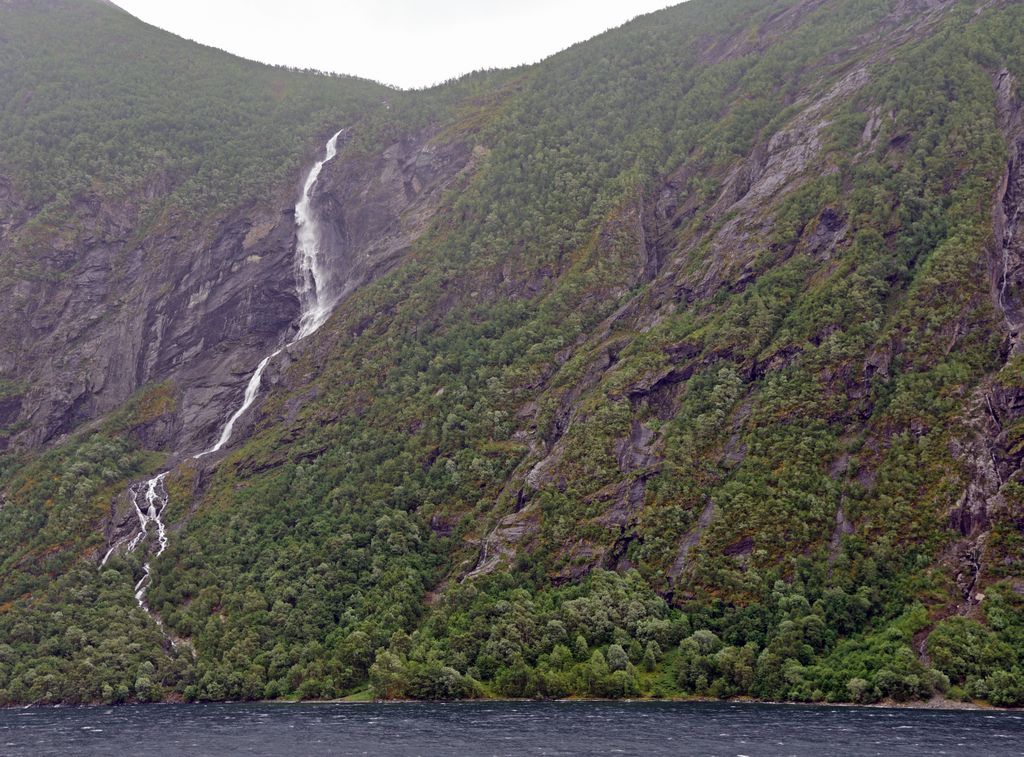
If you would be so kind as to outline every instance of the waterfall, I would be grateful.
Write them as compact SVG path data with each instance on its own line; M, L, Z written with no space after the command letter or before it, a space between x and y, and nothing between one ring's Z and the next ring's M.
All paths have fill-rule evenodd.
M129 492L139 523L139 530L128 544L126 552L130 553L135 551L148 535L150 524L155 524L157 531L157 541L158 547L155 557L159 557L164 551L168 544L167 532L162 517L169 499L165 484L167 471L147 481L134 484L130 487ZM135 597L141 608L146 610L145 595L151 572L149 560L143 566L144 575L134 587ZM111 547L105 555L101 563L101 567L105 565L112 553L126 540L122 540Z
M263 375L271 360L285 349L317 331L328 318L339 297L332 286L330 273L324 265L321 247L321 227L312 208L312 192L324 165L337 155L337 142L344 130L340 130L327 142L325 158L314 165L307 177L298 203L295 208L295 221L297 229L297 287L301 308L298 333L291 342L264 358L258 366L249 381L241 405L228 419L217 442L210 449L193 456L197 459L218 452L226 446L230 440L236 423L254 402L259 392Z
M236 423L254 403L259 393L263 376L271 360L287 348L315 332L325 323L342 294L332 286L331 275L324 263L321 246L321 227L312 208L312 193L324 165L336 156L342 130L332 136L326 146L325 157L314 165L307 177L295 210L295 220L297 233L296 256L297 287L301 308L297 335L287 344L263 358L250 378L239 406L228 418L216 443L208 449L193 456L196 460L218 452L230 442ZM100 563L102 568L118 547L128 541L126 552L131 553L148 537L150 524L156 526L158 547L155 557L159 557L167 547L168 539L162 516L168 502L165 480L169 471L144 482L133 484L129 491L139 522L139 530L129 542L127 536L110 547ZM143 565L144 574L135 587L135 597L141 607L146 611L145 596L151 573L149 561Z
M321 246L322 237L319 223L312 208L312 191L324 165L336 156L338 139L345 130L341 130L331 138L327 144L325 158L314 166L307 178L299 201L295 209L295 218L297 229L298 292L302 310L298 333L294 341L298 341L315 332L327 320L340 294L333 288L330 272L324 267Z
M220 451L230 440L235 424L254 402L261 386L262 377L270 361L282 351L281 348L263 359L250 379L244 394L242 403L235 412L231 415L226 423L218 440L212 447L205 451L194 455L195 460Z

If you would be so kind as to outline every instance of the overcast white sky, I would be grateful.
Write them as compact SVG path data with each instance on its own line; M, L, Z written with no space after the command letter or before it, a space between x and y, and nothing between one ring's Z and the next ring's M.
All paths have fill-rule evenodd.
M139 18L184 37L254 60L361 76L405 88L427 86L481 68L509 67L536 61L639 15L676 4L678 0L137 0L114 0L117 4Z

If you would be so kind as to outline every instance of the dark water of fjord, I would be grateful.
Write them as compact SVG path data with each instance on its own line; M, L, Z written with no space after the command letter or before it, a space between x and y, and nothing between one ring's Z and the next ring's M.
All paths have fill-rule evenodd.
M750 757L841 755L970 755L974 757L1024 755L1024 713L1014 712L808 707L721 703L551 703L385 704L217 704L0 710L0 755L7 757L62 755L371 755L384 757L498 755L746 755Z

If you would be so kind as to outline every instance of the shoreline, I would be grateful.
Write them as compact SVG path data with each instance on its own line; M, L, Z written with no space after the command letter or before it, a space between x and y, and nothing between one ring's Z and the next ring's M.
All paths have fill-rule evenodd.
M571 697L555 699L524 699L490 698L470 700L413 700L407 699L385 700L367 700L343 699L291 701L287 700L260 700L265 704L433 704L512 703L612 703L645 704L667 703L676 704L719 704L784 707L887 709L902 709L944 711L970 711L1005 712L1024 711L1024 708L1000 707L986 703L966 702L939 697L928 700L901 702L889 700L867 704L846 702L837 703L819 702L797 702L750 699L746 698L722 699L697 697L664 697L660 698L640 697L617 699L608 699L584 697Z
M1023 707L1002 707L979 702L965 702L939 697L928 700L901 702L889 700L867 704L852 703L794 702L760 700L744 698L726 699L683 697L609 699L578 697L555 699L522 699L494 698L451 700L416 700L404 699L382 700L358 698L331 699L291 700L284 699L234 700L211 702L197 702L167 701L146 703L90 704L44 704L10 705L0 707L0 712L35 709L67 709L113 707L178 706L194 704L211 705L280 705L284 706L305 705L397 705L410 704L431 705L565 703L588 703L651 704L659 703L680 704L713 704L781 707L885 709L933 711L1022 712Z

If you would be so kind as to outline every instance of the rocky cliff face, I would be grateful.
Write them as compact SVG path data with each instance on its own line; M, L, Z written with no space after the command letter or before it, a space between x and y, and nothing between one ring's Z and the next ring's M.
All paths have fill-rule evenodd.
M462 141L439 141L435 132L427 130L406 136L372 155L351 159L342 158L327 165L315 193L314 206L324 224L325 243L329 249L333 276L341 283L340 290L348 293L392 268L428 228L448 189L460 178L467 178L476 165L473 146Z
M116 408L142 386L169 381L176 399L175 409L137 430L146 446L185 454L209 445L240 396L258 360L292 334L298 312L294 265L295 232L292 193L278 192L275 202L243 208L203 229L179 229L173 216L139 241L141 220L129 208L82 204L76 210L88 227L39 260L38 277L18 281L0 305L0 318L7 325L0 352L0 371L25 389L4 398L0 410L7 434L1 443L29 448L45 445ZM326 221L326 260L345 295L391 268L427 226L447 187L472 165L472 148L459 143L433 144L429 132L409 135L373 154L349 160L344 152L328 165L314 191L314 206ZM5 224L0 227L0 252L6 236L18 228L18 211L6 189ZM32 214L22 210L23 224Z
M1012 352L1017 353L1021 350L1019 330L1024 323L1024 299L1022 289L1024 277L1024 240L1021 228L1024 212L1024 117L1019 96L1019 84L1013 74L1004 68L994 76L999 123L1009 154L1006 170L993 204L994 238L993 252L990 262L992 294L997 307L1003 312L1010 335Z
M245 370L286 329L297 311L291 279L294 226L284 194L278 206L246 208L203 229L177 229L173 217L164 220L162 230L139 239L141 220L128 208L78 207L79 216L89 219L89 228L64 241L40 261L38 278L18 281L0 306L6 326L1 362L5 373L27 388L19 397L19 412L7 418L14 431L6 441L25 448L46 444L122 404L137 388L152 382L172 381L179 396L179 417L149 431L151 444L184 449L212 433Z

